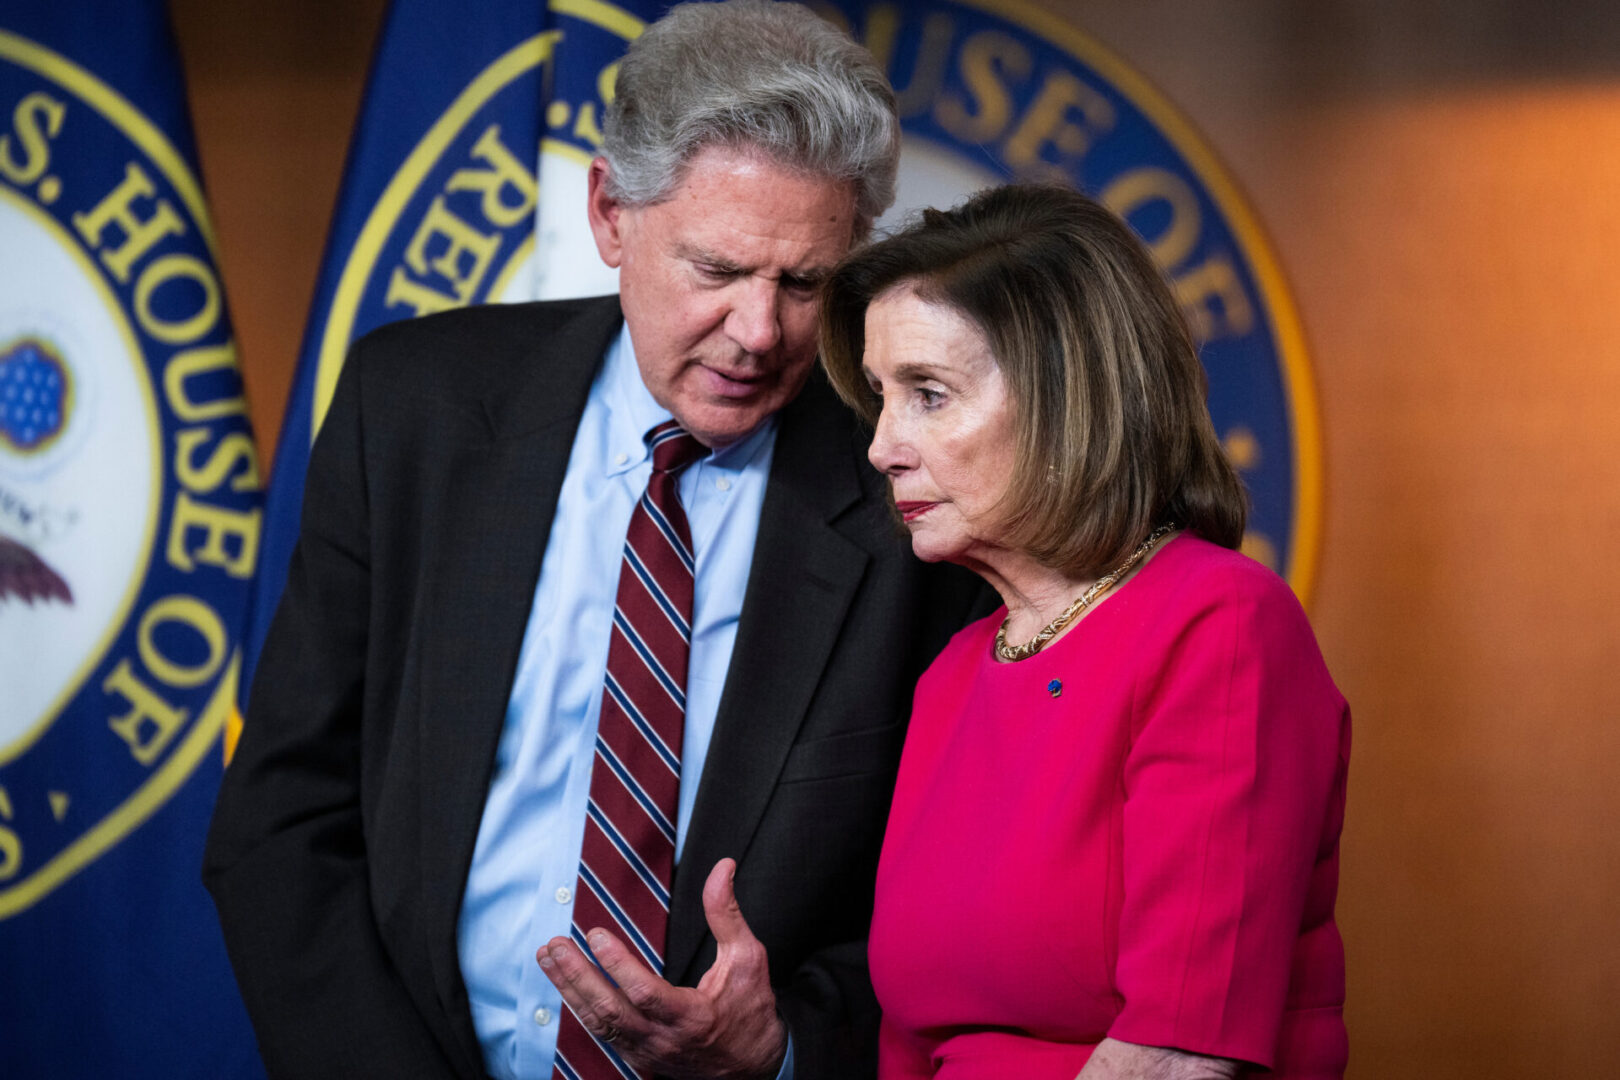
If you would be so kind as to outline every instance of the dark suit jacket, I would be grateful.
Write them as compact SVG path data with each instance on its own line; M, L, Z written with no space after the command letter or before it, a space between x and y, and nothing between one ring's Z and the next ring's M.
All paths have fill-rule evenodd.
M285 1077L482 1077L483 1070L456 951L456 920L523 636L568 455L591 380L622 319L615 298L469 309L387 326L355 345L310 462L302 526L285 594L258 667L243 739L225 779L206 849L205 873L270 1074ZM738 901L770 956L772 981L794 1037L799 1077L852 1077L873 1072L877 1012L864 965L875 865L915 679L953 631L991 603L971 574L915 561L886 504L884 482L864 461L865 438L818 375L783 413L736 644L673 895L665 974L692 985L715 956L700 902L703 879L719 857L736 856Z

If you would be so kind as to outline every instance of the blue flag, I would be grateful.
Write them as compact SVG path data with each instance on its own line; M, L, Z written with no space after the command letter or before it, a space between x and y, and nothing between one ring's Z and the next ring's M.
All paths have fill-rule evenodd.
M307 459L351 342L384 323L469 304L610 293L617 281L591 248L584 215L585 170L600 144L601 114L611 96L615 65L626 45L665 5L584 0L492 0L472 6L431 0L396 0L386 17L353 140L269 484L261 570L249 636L247 678L282 590L297 529Z
M0 1075L10 1078L244 1078L264 1075L199 873L204 835L222 769L221 737L234 708L247 603L260 545L259 480L173 43L162 0L9 4L0 14L0 973Z

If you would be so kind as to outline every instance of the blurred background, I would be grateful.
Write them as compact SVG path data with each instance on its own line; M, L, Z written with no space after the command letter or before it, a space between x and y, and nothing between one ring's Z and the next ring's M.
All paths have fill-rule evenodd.
M1309 609L1330 668L1355 709L1356 732L1339 910L1348 953L1353 1079L1620 1076L1620 632L1620 571L1605 553L1620 521L1620 371L1612 327L1620 296L1620 6L1601 0L1314 0L1097 0L1033 2L1113 48L1192 119L1246 192L1275 247L1304 323L1320 403L1326 471L1325 527ZM383 0L281 0L274 4L173 0L172 6L262 460L272 453Z

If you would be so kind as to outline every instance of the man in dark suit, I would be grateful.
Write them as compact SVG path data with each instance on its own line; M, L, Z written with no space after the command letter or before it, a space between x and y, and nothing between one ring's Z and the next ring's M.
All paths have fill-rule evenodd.
M209 839L205 873L270 1074L297 1078L653 1075L845 1077L872 1073L877 1016L863 958L876 859L914 680L954 629L985 602L975 578L915 562L891 518L883 481L865 464L864 438L814 369L817 283L892 199L898 139L892 95L869 57L801 8L747 3L680 8L641 37L623 63L603 153L590 169L588 214L601 257L621 271L618 298L472 309L391 325L356 343L311 459L300 540ZM671 769L669 821L660 856L609 827L599 782L641 790L608 746L609 713L621 724L615 664L635 632L620 621L641 516L687 530L689 610L669 608L691 666L668 683L678 738L665 739ZM591 855L604 834L667 911L645 926ZM661 465L657 443L688 434L710 452L691 465Z

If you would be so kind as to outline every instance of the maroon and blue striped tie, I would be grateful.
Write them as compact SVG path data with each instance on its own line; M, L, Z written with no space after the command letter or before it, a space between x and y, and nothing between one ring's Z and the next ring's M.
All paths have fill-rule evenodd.
M653 971L662 974L674 851L694 585L694 555L689 526L678 498L678 472L708 450L671 420L647 434L654 464L648 486L630 519L617 593L571 932L576 944L590 956L585 933L598 926L615 934ZM560 1019L554 1078L581 1080L638 1076L610 1046L595 1039L567 1009Z

